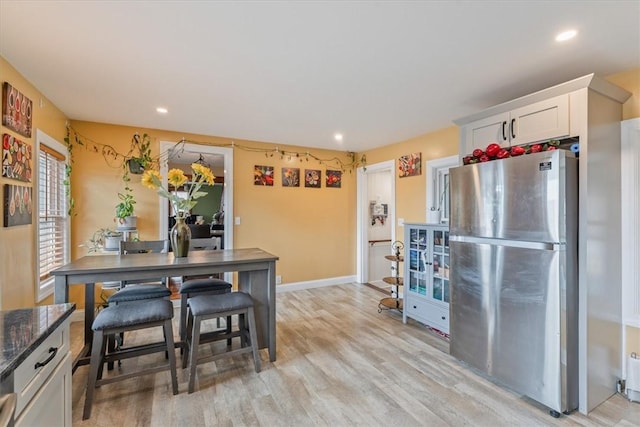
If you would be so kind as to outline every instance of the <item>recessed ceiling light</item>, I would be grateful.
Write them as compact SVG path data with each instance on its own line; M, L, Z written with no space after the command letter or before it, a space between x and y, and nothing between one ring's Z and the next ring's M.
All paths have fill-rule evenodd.
M559 42L561 42L566 41L575 37L578 31L574 30L569 30L560 33L556 36L555 40Z
M339 133L337 133L334 135L334 139L339 142L342 142L343 139L343 135Z
M163 107L160 107L156 108L156 111L161 114L166 114L168 113L168 109Z

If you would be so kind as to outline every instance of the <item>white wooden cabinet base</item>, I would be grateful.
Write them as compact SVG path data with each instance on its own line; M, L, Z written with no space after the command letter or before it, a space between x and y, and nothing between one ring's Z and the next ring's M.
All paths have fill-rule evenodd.
M52 305L4 311L0 311L0 322L5 332L0 355L0 394L14 393L16 397L14 425L20 427L42 426L53 427L70 427L72 423L72 357L70 349L70 325L71 315L75 308L75 304L56 304Z
M23 362L17 368L14 373L14 391L18 394L16 413L16 426L32 426L41 425L44 419L47 426L71 426L71 378L72 372L70 346L70 319L68 318Z

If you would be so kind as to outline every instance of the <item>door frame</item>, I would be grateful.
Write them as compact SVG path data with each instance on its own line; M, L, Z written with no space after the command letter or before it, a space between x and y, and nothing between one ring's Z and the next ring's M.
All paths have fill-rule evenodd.
M185 142L183 147L184 151L188 152L208 154L216 154L224 156L224 184L223 194L224 216L224 249L233 249L233 148L212 146ZM168 227L169 226L168 217L169 213L168 204L161 201L159 212L159 237L162 239L168 239ZM162 155L160 162L160 172L163 181L163 185L167 186L168 156ZM160 141L160 152L164 154L176 146L176 142Z
M389 171L391 176L391 196L390 205L388 209L388 219L391 223L391 239L393 243L396 239L395 212L396 207L395 198L395 175L394 177L395 164L395 160L391 160L357 168L357 202L356 206L357 216L357 226L356 231L357 235L356 272L356 282L361 283L368 282L369 248L367 228L369 211L368 190L368 174L376 172Z

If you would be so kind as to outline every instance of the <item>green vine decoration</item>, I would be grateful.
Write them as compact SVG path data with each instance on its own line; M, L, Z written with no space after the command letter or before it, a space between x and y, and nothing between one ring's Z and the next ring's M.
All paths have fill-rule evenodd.
M278 155L282 161L286 158L290 160L297 159L301 162L313 160L329 168L352 172L361 166L366 170L366 155L357 156L355 152L345 152L346 160L336 156L329 158L325 158L308 151L281 150L277 146L273 148L260 148L236 143L232 141L228 143L217 143L203 142L183 139L175 144L174 148L155 157L151 156L151 145L152 139L146 132L141 136L136 132L132 137L130 148L127 153L120 153L112 145L96 142L82 135L71 126L67 124L65 141L68 153L68 159L65 168L65 191L69 207L68 212L70 216L75 216L75 201L71 196L71 178L74 160L73 155L75 146L80 146L93 153L102 155L108 166L116 168L123 167L123 173L122 178L125 184L125 192L118 194L122 202L127 198L130 203L133 199L129 188L131 166L130 161L138 163L142 169L153 168L159 169L160 160L169 160L171 156L183 151L185 143L237 149L249 152L263 153L268 159Z
M282 161L286 158L289 160L298 159L300 162L313 160L330 168L339 169L343 172L347 171L351 172L361 166L366 169L366 155L362 155L358 158L356 158L357 153L353 152L344 152L349 161L344 161L340 157L324 158L316 155L309 151L304 151L282 150L278 147L272 148L259 148L238 144L233 141L229 143L214 144L197 141L183 139L174 146L172 153L179 153L183 151L185 143L231 148L251 152L264 153L267 158L279 156ZM169 153L162 153L161 158L163 155L170 157Z

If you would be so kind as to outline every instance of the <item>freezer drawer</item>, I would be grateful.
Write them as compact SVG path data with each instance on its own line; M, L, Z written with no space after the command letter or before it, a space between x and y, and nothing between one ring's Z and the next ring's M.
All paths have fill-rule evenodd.
M514 390L530 397L559 412L575 409L577 404L577 294L573 280L567 290L567 268L565 251L560 249L548 250L499 245L451 241L451 334L450 350L451 354L493 377Z

